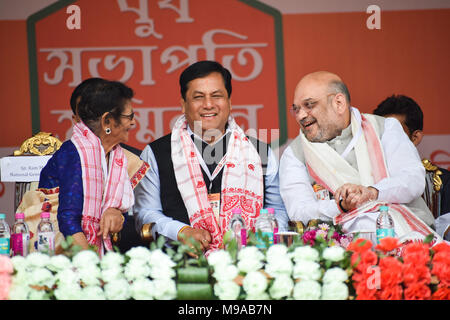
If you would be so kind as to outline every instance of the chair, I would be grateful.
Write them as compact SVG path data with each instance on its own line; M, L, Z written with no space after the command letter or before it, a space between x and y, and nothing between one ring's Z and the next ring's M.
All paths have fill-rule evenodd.
M426 171L426 181L425 190L422 196L428 207L432 213L435 219L441 215L441 192L443 184L441 177L442 171L429 160L424 158L422 161Z

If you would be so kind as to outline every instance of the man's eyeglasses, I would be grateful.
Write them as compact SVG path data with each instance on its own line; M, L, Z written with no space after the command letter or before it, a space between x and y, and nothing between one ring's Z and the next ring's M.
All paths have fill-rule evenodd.
M321 99L314 100L310 98L306 100L300 106L295 104L292 104L290 108L290 113L294 116L295 116L299 113L302 108L306 114L307 113L311 112L311 111ZM332 95L336 95L338 93L330 93L325 96L327 98Z
M134 114L135 116L134 110L131 114L127 115L121 114L120 117L123 117L129 119L131 122L134 118Z

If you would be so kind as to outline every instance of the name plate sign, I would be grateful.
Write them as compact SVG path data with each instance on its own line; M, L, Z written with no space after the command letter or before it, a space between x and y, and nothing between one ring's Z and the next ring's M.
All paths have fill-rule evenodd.
M0 159L1 171L1 182L30 182L39 181L40 173L42 169L46 164L51 157L51 156L14 156L9 157L5 157Z

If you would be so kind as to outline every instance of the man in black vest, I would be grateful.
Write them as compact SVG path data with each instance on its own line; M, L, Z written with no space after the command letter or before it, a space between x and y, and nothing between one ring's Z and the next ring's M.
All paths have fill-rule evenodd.
M254 224L261 208L274 208L280 231L287 230L288 217L279 193L278 164L276 157L268 145L254 138L245 136L230 114L231 108L231 73L225 68L215 61L200 61L186 68L180 76L181 103L183 114L176 123L171 133L149 144L141 154L141 158L150 164L150 169L135 190L136 201L135 208L137 229L140 230L144 224L152 224L153 236L164 235L167 239L185 241L188 237L198 241L204 251L216 249L220 246L223 234L227 231L232 209L240 209L248 229L254 229Z

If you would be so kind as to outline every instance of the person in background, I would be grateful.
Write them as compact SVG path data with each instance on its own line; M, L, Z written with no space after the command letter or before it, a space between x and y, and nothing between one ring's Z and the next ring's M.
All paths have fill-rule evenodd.
M423 113L419 105L410 97L403 95L392 95L381 102L373 112L374 114L385 117L392 118L396 118L401 124L405 132L416 147L420 144L424 135L423 130ZM441 188L439 192L440 198L440 202L438 208L440 208L436 214L436 229L437 233L447 240L450 240L450 172L443 168L438 168L441 172L440 178L442 182ZM425 188L431 191L433 187L432 182L431 185Z
M253 230L260 211L264 207L273 207L281 230L287 230L288 217L279 193L277 159L268 145L254 138L246 136L230 114L231 108L232 76L228 70L215 61L201 61L191 65L183 71L179 79L181 95L182 116L176 121L171 133L151 143L144 150L140 157L151 165L143 181L135 188L136 202L135 210L139 229L143 224L154 223L153 232L169 239L183 241L190 238L200 244L206 255L221 246L224 234L228 229L232 209L240 208L247 227ZM214 212L213 207L221 209Z
M306 225L310 219L332 220L334 224L340 224L345 232L358 232L366 234L371 240L375 241L376 222L378 207L388 202L398 237L418 237L423 238L434 231L430 228L434 223L433 216L420 196L423 192L425 184L425 172L416 149L405 134L398 120L360 113L357 108L352 107L348 89L340 77L327 71L319 71L304 76L296 86L291 111L300 126L300 133L284 151L280 161L280 191L291 221L301 221ZM324 188L329 192L323 195Z
M101 256L105 250L112 250L110 234L119 232L122 228L125 219L124 214L134 205L134 196L132 186L127 171L128 162L123 150L118 143L128 142L129 131L135 126L134 113L130 102L134 91L120 82L97 79L85 87L77 104L76 114L80 119L73 127L73 133L71 139L64 142L60 148L50 159L40 173L39 189L48 192L59 192L58 211L57 217L59 229L65 237L72 235L75 243L85 249L92 245L96 245Z

